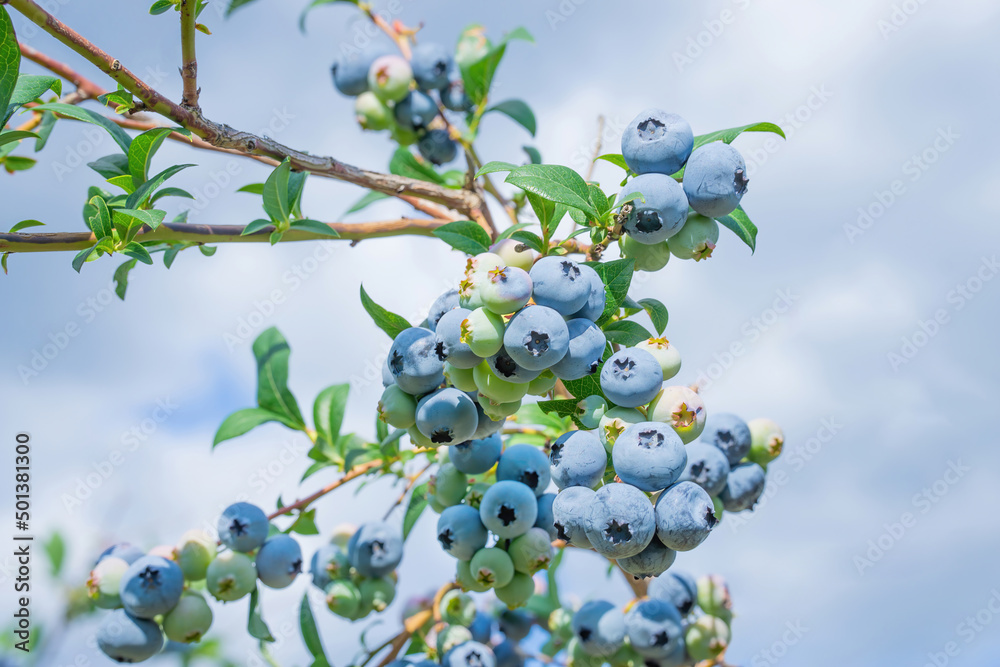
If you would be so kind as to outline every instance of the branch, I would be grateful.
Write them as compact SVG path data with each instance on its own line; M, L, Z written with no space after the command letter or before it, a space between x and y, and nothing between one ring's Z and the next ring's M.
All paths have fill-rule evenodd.
M373 469L382 465L383 461L379 459L357 465L344 475L344 476L309 496L284 507L270 514L267 519L271 520L282 515L288 514L296 510L303 510L316 500L331 492L350 481L363 475Z
M316 240L347 240L356 242L364 239L405 235L432 236L434 229L450 221L439 219L401 219L359 223L327 223L340 234L339 239L317 233L291 229L282 236L281 242ZM155 230L145 227L134 239L141 242L156 241L171 243L193 243L202 244L221 243L268 242L272 227L268 227L248 235L241 235L245 227L240 225L203 225L183 223L161 223ZM0 233L0 252L22 253L34 252L78 251L93 246L97 239L92 232L67 232L63 233Z
M25 58L53 72L73 83L76 88L90 98L96 98L108 92L100 86L81 75L67 65L50 57L19 41L20 52Z
M196 28L196 0L181 0L180 5L182 60L181 72L183 80L183 90L181 105L197 112L200 108L199 103L199 95L200 91L197 84L197 75L198 67L195 48Z
M422 469L409 478L403 490L394 503L389 508L383 517L383 521L387 520L391 514L406 498L408 494L416 484L420 477L435 463L432 461L426 464Z
M616 565L623 575L628 583L637 599L645 597L647 594L648 582L644 579L637 579L631 574L627 572L618 565L616 560Z

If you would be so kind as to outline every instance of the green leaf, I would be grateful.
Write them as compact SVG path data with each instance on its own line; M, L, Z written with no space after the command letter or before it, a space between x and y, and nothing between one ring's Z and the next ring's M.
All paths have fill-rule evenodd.
M153 204L159 199L170 196L181 197L191 199L195 199L194 195L180 188L170 187L159 189L149 200L149 204Z
M564 381L563 383L568 392L577 399L581 400L589 396L596 395L607 400L600 385L600 368L598 371L581 379L568 381Z
M171 9L174 5L173 0L156 0L150 8L148 12L152 15L159 15Z
M610 211L612 207L607 195L596 185L588 183L590 199L594 206L602 217Z
M284 233L280 231L273 231L269 236L269 242L272 246L278 243L281 239Z
M263 208L272 220L276 222L288 222L290 215L290 209L288 205L288 191L289 175L291 168L289 158L286 158L279 166L274 169L264 184L263 195Z
M112 215L114 225L122 239L128 242L132 241L144 224L152 229L156 229L165 217L165 211L158 210L114 209Z
M531 192L526 192L526 197L540 225L546 236L550 236L553 230L550 226L555 215L557 203Z
M230 0L225 13L226 19L237 9L244 6L249 4L255 0Z
M722 130L694 137L694 147L696 148L715 141L722 141L727 144L730 143L740 135L747 132L770 132L786 138L785 134L781 128L776 124L765 122L761 122L734 128Z
M507 228L498 234L497 241L502 240L511 236L514 232L532 227L532 224L528 223L518 223Z
M23 140L29 138L39 138L39 136L33 132L17 130L10 130L0 133L0 146L5 144Z
M293 428L296 427L284 416L263 408L247 408L232 413L225 419L216 432L213 442L213 448L222 442L243 435L256 427L268 422L277 422Z
M107 179L108 183L122 189L127 194L133 193L135 189L135 185L131 175L119 175Z
M428 504L428 483L423 483L412 490L408 505L403 518L403 539L405 540Z
M653 338L652 334L644 327L638 323L630 320L618 320L620 321L610 322L603 327L608 341L612 343L618 343L625 346L632 347L643 341Z
M59 532L54 532L51 537L43 542L43 547L49 561L49 567L50 576L54 579L58 578L62 570L65 558L66 549L64 540Z
M298 514L295 520L286 532L289 533L295 533L303 535L318 535L319 531L316 525L315 520L316 510L312 509Z
M498 112L503 113L528 130L531 135L535 137L537 126L536 119L531 109L524 101L517 99L511 99L499 103L487 109L485 113L494 112Z
M3 163L6 170L11 173L18 171L25 171L31 168L37 164L37 160L30 158L19 156L8 156L3 159Z
M264 642L273 642L275 641L268 627L262 618L259 608L259 588L255 587L254 591L251 593L247 629L251 636Z
M540 153L536 147L524 145L522 148L528 156L531 163L534 164L542 164L542 157Z
M314 402L313 411L314 424L317 431L330 445L335 445L339 436L345 414L350 385L345 383L328 387L320 392Z
M600 217L590 200L590 192L587 183L572 169L559 165L524 165L513 170L504 181L526 191L582 211L595 218Z
M136 241L130 241L122 251L125 255L133 258L148 265L152 265L153 261L146 248Z
M383 308L372 300L366 292L362 284L360 288L360 293L362 304L365 309L372 318L377 326L393 339L402 331L412 326L404 318Z
M260 334L253 344L253 352L258 366L258 385L257 400L260 407L285 416L300 429L305 427L305 423L295 398L287 386L290 346L278 330L272 326Z
M400 147L395 152L389 163L389 170L391 174L444 185L446 180L431 167L419 161L408 149Z
M289 175L289 184L287 202L288 200L288 207L292 217L298 218L302 218L300 207L301 198L304 191L305 184L309 174L303 171L292 171Z
M113 155L104 156L87 165L107 180L118 176L129 175L129 169L128 156L121 154L111 154Z
M241 236L249 235L274 226L273 223L270 219L257 219L248 224L241 233Z
M124 301L126 291L128 286L129 272L136 266L137 260L131 259L122 264L118 267L113 275L113 279L115 283L115 292L120 299Z
M42 150L46 144L56 124L57 118L55 114L51 112L42 112L42 117L37 129L38 138L35 144L35 151L38 152Z
M519 241L530 247L537 252L543 254L545 253L545 243L539 236L531 232L524 230L520 230L511 234L511 238Z
M175 165L161 172L151 179L138 187L128 198L126 204L126 208L133 209L141 208L146 202L149 196L167 180L177 173L186 168L196 166L192 164L183 164L181 165Z
M317 7L338 2L344 2L356 5L358 4L357 0L313 0L302 12L299 19L299 29L304 35L306 32L306 19L311 10Z
M742 207L737 207L737 209L730 214L716 219L718 222L732 231L751 249L752 253L755 251L757 228L750 220L748 216Z
M621 154L605 154L597 157L595 160L601 160L609 162L621 168L627 172L631 172L624 158Z
M613 314L617 313L627 296L629 287L633 276L634 260L630 259L622 259L609 262L587 262L591 267L595 269L605 285L606 291L606 304L604 312L597 322L600 325L609 320Z
M519 27L508 34L496 45L489 50L482 58L471 63L461 63L461 72L466 91L473 103L478 105L487 97L498 66L505 54L506 48L511 40L519 39L534 43L532 36L523 28Z
M508 162L500 161L490 161L481 167L476 173L476 179L486 174L501 172L510 172L516 170L518 166Z
M262 195L264 190L264 183L251 183L240 188L235 192L242 192L259 195Z
M112 223L111 214L103 198L95 196L89 200L89 204L94 208L95 214L91 219L90 226L97 240L111 236L114 228Z
M489 234L476 222L466 220L448 223L439 227L433 231L434 235L442 240L452 247L462 252L472 255L488 252L491 242Z
M638 304L647 312L658 335L662 335L668 323L669 319L668 311L665 305L657 299L651 298L645 298L639 300Z
M105 129L127 156L131 143L131 137L119 126L102 115L89 110L72 105L56 102L52 102L35 106L33 110L49 110L74 119L96 125Z
M95 249L95 247L90 247L82 250L76 255L72 261L72 266L75 271L80 272L84 263L88 261Z
M142 133L134 138L128 152L128 167L136 189L147 180L150 161L165 139L171 134L172 130L168 128L156 128Z
M325 223L319 221L308 219L300 219L292 222L290 225L290 230L298 230L328 236L332 238L339 238L339 233L330 226Z
M5 7L0 12L0 62L0 109L6 110L11 100L18 81L19 66L21 57L16 35L9 15ZM0 127L4 126L9 116L5 115Z
M18 79L8 105L5 110L4 122L8 121L18 107L36 100L45 92L51 89L57 94L61 94L62 81L55 77L50 76L22 74Z
M299 618L301 634L304 642L311 655L315 658L327 660L313 613L311 607L308 594L304 594L300 606Z
M389 198L389 195L376 191L369 191L343 214L346 215L360 211L372 204L378 201Z
M23 229L39 226L44 226L45 223L37 220L31 219L27 219L19 222L14 225L10 228L9 233L14 233L18 232Z

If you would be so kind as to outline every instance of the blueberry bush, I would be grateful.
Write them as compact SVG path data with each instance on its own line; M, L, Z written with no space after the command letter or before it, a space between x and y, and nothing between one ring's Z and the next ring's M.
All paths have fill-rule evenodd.
M261 607L264 590L289 587L302 574L321 592L329 612L354 622L380 615L394 602L405 542L422 514L433 511L441 557L455 559L455 578L405 605L399 634L351 659L350 664L512 667L533 663L659 667L723 663L731 635L732 599L723 577L672 570L676 554L699 547L729 512L751 510L763 492L768 464L781 453L784 435L776 423L708 409L696 387L680 383L681 354L665 336L669 312L660 300L629 295L633 273L662 271L671 260L708 261L724 227L753 251L757 230L740 204L748 189L746 164L731 142L744 132L783 133L775 124L758 123L697 135L683 117L656 108L642 109L624 130L620 152L593 156L622 168L622 179L605 187L567 167L544 163L536 148L525 146L523 163L481 160L476 145L484 115L503 113L534 136L537 119L522 99L493 99L493 78L509 46L532 39L522 28L496 39L478 25L462 31L452 46L423 41L419 32L361 2L314 0L302 15L322 5L352 5L384 35L361 49L346 44L330 71L334 89L355 99L356 122L364 131L384 133L397 146L385 173L368 171L209 120L200 109L195 35L212 32L200 22L204 0L156 0L148 10L180 24L183 97L174 103L32 0L8 0L0 11L0 162L11 176L33 166L56 122L91 123L108 132L119 150L89 163L97 177L82 201L85 231L40 234L22 231L42 222L22 220L0 236L4 272L11 254L70 250L75 271L118 254L126 259L113 269L118 295L124 300L131 271L160 253L166 266L191 247L210 257L219 243L352 240L404 235L433 236L468 257L465 270L415 324L385 309L359 285L360 300L376 326L392 339L372 434L342 433L348 385L336 383L316 395L308 420L289 386L289 344L275 327L262 333L252 345L258 371L257 404L225 417L211 446L222 446L264 423L278 423L310 439L310 463L301 480L332 467L337 481L271 511L240 501L224 509L214 531L191 530L171 545L146 549L121 541L99 555L75 609L105 610L96 639L99 649L115 662L141 662L163 652L226 664L212 638L212 619L247 598L247 630L273 665L267 645L274 640ZM224 150L274 167L266 181L239 188L260 200L265 217L239 225L188 226L183 202L193 195L166 183L190 163L150 169L158 149L169 138L193 150ZM316 517L326 496L361 478L393 478L401 489L381 520L338 528L322 548L305 554L295 535L318 535ZM416 217L361 223L323 223L302 211L302 194L310 178L336 178L368 189L351 213L391 196L413 207ZM574 607L561 593L556 570L572 550L593 550L626 579L636 598L623 608L598 598ZM19 12L116 82L108 90L16 39L10 12ZM344 664L327 653L308 594L301 602L301 637L316 666ZM22 58L47 68L54 76L20 73ZM233 0L226 11L251 11L252 0Z

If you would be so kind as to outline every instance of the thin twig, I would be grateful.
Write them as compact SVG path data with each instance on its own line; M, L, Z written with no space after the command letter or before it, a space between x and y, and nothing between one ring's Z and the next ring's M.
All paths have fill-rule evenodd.
M180 10L182 61L181 71L183 82L183 92L180 105L196 111L200 110L199 97L200 91L197 83L198 65L196 55L196 10L197 0L180 0Z
M402 492L393 504L389 508L383 517L383 521L387 520L389 516L395 508L401 505L418 480L433 464L433 462L429 462L419 471L410 477Z
M275 511L268 516L270 521L279 516L285 515L297 510L303 510L313 502L347 483L382 465L381 458L355 466L341 478L321 489L313 494Z

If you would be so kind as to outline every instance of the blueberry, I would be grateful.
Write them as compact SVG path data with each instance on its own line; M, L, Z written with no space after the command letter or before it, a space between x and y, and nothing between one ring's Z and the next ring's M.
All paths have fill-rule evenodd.
M632 236L625 234L619 238L619 244L623 258L632 259L634 263L634 271L656 272L664 268L668 263L671 256L670 249L666 242L651 244L645 244L636 240Z
M537 517L537 499L532 489L519 481L503 480L496 483L485 493L480 508L481 519L486 528L502 539L514 538L527 532L534 524Z
M263 510L256 506L245 502L238 502L227 507L223 512L218 521L219 540L226 546L236 551L247 553L254 551L262 545L266 539L269 529L269 521Z
M751 446L747 458L751 461L757 463L763 467L780 455L784 444L784 434L779 425L770 419L759 418L749 421L748 426L751 433Z
M490 248L490 252L495 254L502 258L505 264L510 267L515 267L529 272L534 263L536 255L532 249L520 241L511 238L507 238L496 242Z
M459 285L460 306L473 310L482 306L482 299L481 290L487 279L490 271L501 269L507 264L496 254L487 252L468 259L463 279Z
M537 571L548 568L553 556L553 551L549 535L544 529L533 527L524 534L512 541L508 549L510 555L516 571L532 576Z
M234 601L247 595L256 589L257 573L252 561L246 554L234 551L226 551L217 556L208 567L206 575L206 589L218 600L225 602Z
M603 417L609 409L606 402L601 396L593 395L585 398L577 403L575 415L586 429L597 429Z
M654 537L649 544L643 551L636 555L618 560L618 565L626 572L639 579L659 576L672 565L676 557L676 551L665 546L658 538Z
M490 357L502 349L505 326L502 316L496 314L482 307L472 310L461 324L460 331L460 341L468 346L473 353L482 358Z
M450 289L442 294L432 303L427 316L427 328L432 331L436 331L437 325L442 317L448 312L460 307L460 297L457 289Z
M668 246L672 254L680 259L700 261L711 257L719 238L719 225L714 219L695 214L689 216L683 227L668 240Z
M95 562L95 565L99 563L106 557L115 557L123 560L130 565L140 558L146 555L143 550L128 543L118 543L107 548L100 554Z
M687 460L684 446L679 437L667 426L658 422L649 421L631 425L617 438L612 451L612 459L616 474L624 482L632 485L646 492L655 492L666 488L675 482L683 472Z
M663 375L665 381L674 377L679 371L681 367L681 357L679 351L665 338L660 337L648 339L637 344L636 347L648 351L657 359L660 364Z
M208 604L202 595L192 591L184 593L176 607L163 618L163 631L169 640L182 643L191 643L198 642L210 629L213 619L213 614Z
M351 564L361 575L371 577L380 577L391 573L400 563L403 553L402 537L399 531L382 522L375 521L364 524L351 538L348 544L348 557Z
M507 585L513 578L515 570L511 559L507 552L495 547L480 549L472 558L469 563L470 570L473 577L481 586L490 587L501 587Z
M451 138L449 131L445 129L431 129L418 140L418 150L423 157L434 165L441 165L449 163L457 158L460 144Z
M713 500L706 491L693 482L682 481L664 490L657 499L655 510L658 537L664 545L677 551L690 551L702 543L717 524Z
M349 573L350 564L344 547L331 543L322 546L314 553L310 563L310 570L313 585L322 590L333 580L346 577Z
M586 533L587 520L590 514L590 509L596 495L591 488L579 486L573 486L560 491L553 502L552 511L558 538L579 547L590 548L591 544Z
M337 580L329 583L325 590L325 599L328 609L333 613L344 618L351 620L358 617L361 606L361 594L359 589L351 580Z
M302 571L303 567L303 562L301 549L297 541L289 535L280 533L266 540L257 555L255 560L259 579L270 588L280 589L289 586Z
M503 420L515 414L520 409L522 401L518 399L514 401L502 402L498 402L491 399L481 393L476 397L484 413L489 419L498 421ZM527 385L511 385L523 387Z
M718 218L732 213L739 205L742 197L747 191L748 180L745 163L742 155L730 145L722 142L712 142L696 149L687 164L683 178L683 188L693 209L702 215L712 218Z
M641 193L642 197L634 199L628 204L632 207L625 220L624 230L632 239L642 244L651 245L662 243L679 232L685 224L688 216L688 204L682 186L671 177L660 174L651 173L638 176L628 182L619 195L618 202L622 202L632 194Z
M590 505L590 512L586 522L586 535L591 544L597 552L609 558L624 558L638 554L646 548L655 535L656 524L653 506L647 496L635 487L628 484L614 483L602 487L597 491Z
M468 626L472 635L474 640L483 643L489 643L492 636L494 623L492 617L486 614L477 611L473 620Z
M471 561L456 560L456 577L455 581L460 585L463 591L484 592L490 589L491 585L480 583L473 574L471 568Z
M394 109L395 120L402 128L412 131L419 132L425 129L438 114L438 108L436 102L427 94L418 90L409 92L404 98L395 104Z
M497 481L510 480L520 482L532 490L536 496L541 496L549 484L551 478L548 459L543 451L537 446L526 444L519 444L508 447L503 453L497 466L496 475Z
M711 496L717 496L726 485L726 480L731 468L726 456L716 447L698 440L686 446L687 464L679 480L693 482L701 487Z
M487 472L499 461L503 445L501 437L497 432L485 438L469 440L449 447L449 459L459 471L469 475L477 475Z
M558 378L565 380L576 380L595 373L600 366L607 342L604 332L589 319L578 318L569 320L566 324L569 338L566 354L550 368Z
M175 555L174 559L181 569L185 579L189 581L196 581L204 579L209 564L217 552L216 542L204 530L192 530L184 533L174 550Z
M393 384L385 388L377 406L378 415L380 420L396 428L406 429L415 426L416 402L413 396L403 391L398 385Z
M558 379L549 369L541 373L538 377L529 383L528 394L536 396L547 396L556 386Z
M447 362L444 365L443 372L447 382L456 388L468 392L478 392L474 378L473 369L461 369Z
M382 381L383 387L387 387L395 383L395 380L393 376L389 367L388 360L387 356L382 365Z
M486 645L473 641L469 641L454 648L443 658L441 663L443 667L496 667L496 659L491 649Z
M530 272L533 288L533 298L536 304L554 309L564 316L570 316L581 310L588 302L591 292L591 281L589 276L583 273L579 264L565 257L548 256L536 261Z
M572 622L573 614L570 610L562 607L558 607L549 614L547 621L547 627L553 639L560 640L564 642L573 638Z
M504 266L489 271L486 279L481 286L481 296L484 306L489 310L499 315L504 315L514 313L524 307L532 297L532 280L528 272L516 267Z
M648 589L648 594L650 598L662 600L669 602L675 606L683 617L693 610L696 600L697 588L695 580L689 574L677 572L668 572L650 582Z
M115 610L105 616L96 634L97 645L103 653L113 660L122 663L142 662L152 657L161 651L164 643L163 634L158 624L154 621L135 617L123 610Z
M630 425L647 421L643 413L633 408L615 407L605 412L599 419L597 430L598 435L607 452L611 453L617 439Z
M525 657L520 651L516 643L506 639L505 641L496 646L494 650L497 662L497 667L523 667L525 664ZM507 587L513 586L513 583Z
M494 420L490 415L487 415L485 410L479 400L477 392L475 399L478 413L478 424L473 439L479 440L484 439L499 432L506 420L506 416ZM472 390L475 391L475 386Z
M390 350L388 358L389 367L397 385L405 392L415 396L431 392L443 382L443 365L446 358L446 349L429 329L413 327L403 331L397 335Z
M458 625L445 625L436 630L432 629L428 634L428 639L431 645L435 646L438 656L445 656L454 648L467 642L472 641L472 635L468 628Z
M552 493L546 493L537 497L538 511L534 527L543 529L548 534L550 541L558 539L557 531L554 525L554 517L552 509L556 494Z
M421 399L417 404L416 417L417 428L434 443L448 445L466 441L474 435L478 426L478 413L474 402L462 391L449 387L437 391Z
M359 586L359 590L361 597L361 607L379 612L383 611L391 604L395 597L396 589L396 585L393 577L389 576L377 578L366 578L362 580Z
M441 89L440 94L442 104L445 108L453 111L466 112L470 111L474 108L474 104L465 91L463 83L459 77L450 81L447 87Z
M725 621L711 616L702 616L685 629L685 642L688 654L693 661L714 661L725 652L729 645L730 637L730 630Z
M102 558L93 568L87 582L88 595L97 607L104 609L114 609L122 606L120 597L121 581L130 567L129 563L122 559L114 556Z
M602 657L610 657L623 645L625 637L625 623L623 613L609 602L604 600L593 600L584 604L575 614L572 623L573 630L584 651L590 655Z
M559 437L551 446L549 460L553 480L560 489L576 486L592 488L600 482L605 472L607 463L607 454L597 435L591 431L570 431Z
M487 360L488 366L497 377L509 383L526 385L539 377L543 373L541 369L533 370L525 367L513 359L506 348L501 348L501 350ZM525 386L523 390L526 395L529 387Z
M626 632L631 646L641 655L655 659L667 658L676 651L678 645L683 646L684 642L681 615L673 604L658 599L643 599L632 607L625 617Z
M391 44L383 42L378 42L370 45L362 51L342 55L332 66L331 73L335 87L341 94L349 96L357 96L369 90L369 72L374 61L380 57L391 54L395 51Z
M470 596L458 590L450 590L442 597L439 609L443 621L449 624L470 627L476 619L477 615L475 602ZM477 638L473 632L473 639ZM489 641L489 637L484 641Z
M158 556L144 556L131 564L122 577L120 582L119 595L123 606L131 615L140 618L150 618L167 612L175 606L180 599L184 586L183 575L176 563Z
M397 55L383 55L373 61L368 73L368 87L382 102L399 102L408 94L413 77L413 73L409 62Z
M584 306L578 311L572 315L572 318L584 318L595 322L600 319L604 311L606 303L606 290L604 284L596 270L591 267L584 264L578 264L579 268L582 274L590 283L590 293Z
M519 642L523 640L527 637L535 623L536 617L530 612L523 610L505 610L500 613L499 620L499 626L500 630L508 640L515 642Z
M622 407L635 408L646 404L655 398L663 383L662 369L654 356L645 350L634 348L625 348L615 353L605 362L600 375L601 388L610 401Z
M440 515L437 525L437 539L442 548L450 555L461 560L470 560L478 551L486 546L488 538L487 530L483 525L478 511L466 505L455 505L445 509Z
M651 420L662 422L671 426L685 444L697 439L704 430L706 421L706 413L704 403L699 394L688 387L678 385L664 387L662 391L649 406L648 414Z
M623 133L621 146L624 159L631 170L637 174L656 173L669 175L678 172L692 154L694 139L690 125L680 116L650 107L635 117Z
M717 575L699 577L697 584L697 597L698 605L706 614L719 618L728 623L732 620L732 600L728 586L724 579Z
M394 125L393 112L369 90L360 94L355 100L355 116L362 129L376 131L388 130Z
M755 463L749 462L734 466L728 476L726 485L719 494L726 511L737 512L753 508L764 491L766 480L765 473L762 467Z
M448 76L453 67L453 60L451 54L442 46L432 43L424 43L415 47L412 52L411 63L413 71L413 76L421 90L428 91L441 89L448 85Z
M731 465L737 464L750 452L752 441L752 435L748 424L736 415L729 413L720 413L712 415L706 419L705 429L701 437L702 441L715 446L723 452Z
M511 581L505 586L495 588L495 593L498 599L510 609L524 606L531 598L534 594L535 590L534 582L531 576L527 574L516 571Z

